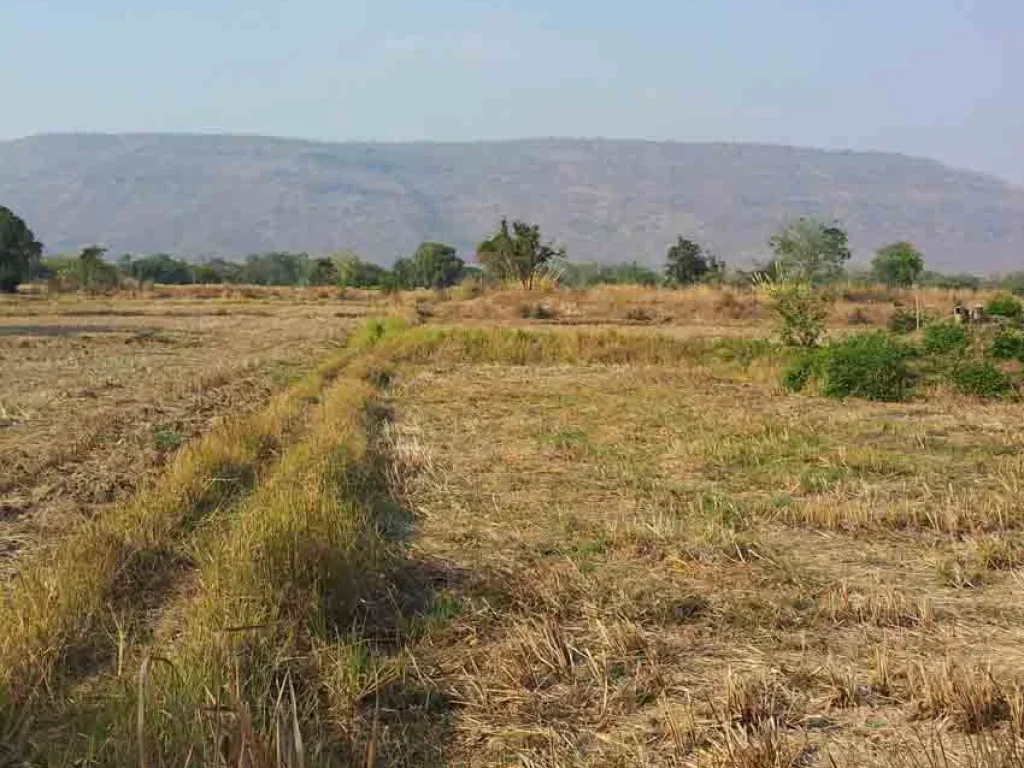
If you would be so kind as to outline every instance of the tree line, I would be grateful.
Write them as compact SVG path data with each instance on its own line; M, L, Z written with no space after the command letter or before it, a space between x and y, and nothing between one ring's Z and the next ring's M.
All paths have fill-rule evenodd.
M168 254L124 255L110 261L105 248L89 245L75 256L42 258L43 247L26 223L11 210L0 205L0 292L12 292L25 281L47 281L58 290L109 289L129 280L139 283L194 284L316 285L394 290L449 287L469 278L518 283L527 290L544 280L572 287L611 284L683 286L699 283L747 283L766 278L821 284L842 279L895 286L926 285L968 289L983 287L982 279L972 275L943 275L926 270L923 254L909 242L898 242L879 248L867 270L850 270L847 265L851 257L847 234L838 223L806 217L787 223L768 242L772 258L750 270L730 269L703 244L682 236L669 246L660 272L635 262L610 265L570 261L564 248L542 237L539 226L527 222L502 220L494 232L476 247L476 265L467 264L449 244L424 241L411 256L398 259L390 270L349 253L321 256L289 252L253 254L240 261L216 258L193 263ZM999 286L1024 293L1024 272L1000 277Z

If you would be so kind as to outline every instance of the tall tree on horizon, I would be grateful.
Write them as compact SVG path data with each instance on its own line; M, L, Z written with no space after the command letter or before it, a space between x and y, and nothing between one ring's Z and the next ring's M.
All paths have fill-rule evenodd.
M517 280L526 291L532 289L539 270L554 258L565 258L565 248L556 246L552 243L542 243L539 226L520 221L514 221L510 227L507 219L503 218L496 233L479 244L477 251L478 260L487 272L502 280Z
M17 291L18 286L28 278L34 266L41 257L43 246L35 237L34 233L21 218L8 208L0 205L0 293L13 293Z
M851 257L847 234L837 223L829 223L810 217L802 217L781 228L769 241L774 254L774 261L777 274L784 279L821 283L830 281L842 274L844 265Z
M924 271L924 263L923 256L919 250L909 242L901 241L884 246L878 250L871 264L872 273L876 279L890 286L905 287L913 285Z
M678 285L689 285L720 274L724 271L724 264L718 260L697 242L680 236L677 240L668 250L665 267L665 274L668 282Z

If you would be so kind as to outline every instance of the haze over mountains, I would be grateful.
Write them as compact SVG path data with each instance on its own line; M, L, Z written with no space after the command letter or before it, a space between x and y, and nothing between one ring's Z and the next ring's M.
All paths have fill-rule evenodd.
M791 216L811 214L837 218L846 225L856 255L864 261L876 247L895 240L908 239L922 249L931 268L989 273L1024 268L1024 190L983 174L949 168L930 160L885 153L843 152L749 144L696 144L606 140L532 140L462 144L380 144L324 143L256 137L181 135L42 135L0 143L0 202L23 216L52 253L99 242L114 253L168 252L191 257L283 250L319 253L351 249L384 265L411 253L423 239L450 242L467 258L503 215L540 223L543 233L565 245L574 260L662 262L667 245L679 234L703 241L730 264L745 264L766 257L768 236Z

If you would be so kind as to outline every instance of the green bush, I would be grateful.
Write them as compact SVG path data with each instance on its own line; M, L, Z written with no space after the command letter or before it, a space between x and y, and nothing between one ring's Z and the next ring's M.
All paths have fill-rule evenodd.
M966 361L957 365L953 370L951 375L952 381L957 390L964 394L989 398L994 398L1007 396L1015 391L1014 383L1008 375L991 363L986 361Z
M895 333L908 334L917 330L918 322L916 314L903 309L897 309L890 317L887 324L889 330Z
M1020 320L1024 314L1024 307L1018 299L1011 295L1007 294L1000 294L989 301L985 307L985 311L988 315L1008 318L1014 320Z
M987 351L988 355L996 359L1007 360L1014 359L1024 361L1024 334L1005 329L999 332L993 339Z
M822 364L823 391L827 396L836 398L857 397L880 401L901 401L909 395L913 387L914 378L906 362L913 356L913 349L885 332L874 332L851 336L829 346L825 351Z
M940 321L926 326L924 334L924 347L927 352L934 354L959 354L965 351L970 343L970 337L967 330L963 325L950 321Z
M832 301L830 297L808 282L780 282L768 284L772 310L776 316L781 340L785 345L808 348L817 346L824 337L826 330L826 322Z
M799 355L793 359L782 373L780 382L785 389L795 392L799 392L803 390L812 378L820 375L821 369L821 354L812 352Z

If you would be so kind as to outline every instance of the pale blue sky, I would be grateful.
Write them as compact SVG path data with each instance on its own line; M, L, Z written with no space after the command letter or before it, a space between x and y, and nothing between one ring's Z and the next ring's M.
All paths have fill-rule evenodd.
M751 141L840 148L891 150L934 157L952 165L983 170L1024 185L1024 0L507 0L100 0L0 0L0 138L64 131L231 132L343 140L462 140L546 136L641 138L693 141Z

